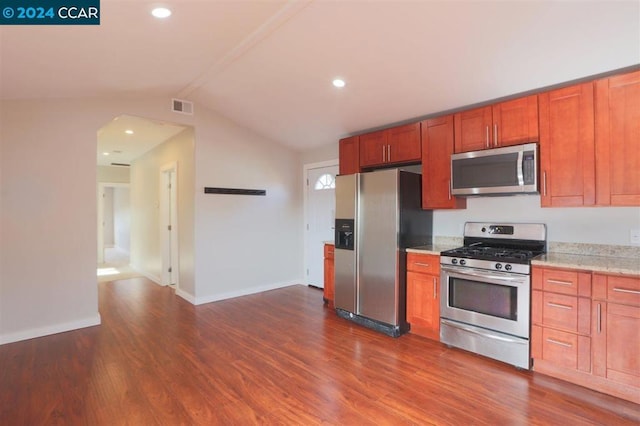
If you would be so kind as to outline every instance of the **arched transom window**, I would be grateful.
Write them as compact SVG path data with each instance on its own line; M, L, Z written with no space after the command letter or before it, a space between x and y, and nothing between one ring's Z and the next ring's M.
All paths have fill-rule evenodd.
M316 190L335 189L335 181L334 177L330 174L322 174L317 180L314 186L315 191Z

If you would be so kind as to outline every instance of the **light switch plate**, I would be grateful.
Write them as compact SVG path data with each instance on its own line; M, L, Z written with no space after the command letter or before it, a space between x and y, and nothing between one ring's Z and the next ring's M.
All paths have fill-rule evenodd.
M635 245L640 245L640 229L630 229L630 244Z

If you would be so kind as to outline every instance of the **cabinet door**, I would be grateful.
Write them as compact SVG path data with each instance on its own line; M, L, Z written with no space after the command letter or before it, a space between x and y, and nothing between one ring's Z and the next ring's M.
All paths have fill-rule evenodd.
M453 114L423 121L421 125L422 138L422 209L447 209L466 208L466 198L451 196L451 156L454 150L454 121Z
M420 122L392 128L387 130L387 142L389 146L388 155L386 159L387 163L412 162L416 162L421 160L421 147Z
M455 131L455 153L482 150L491 147L492 119L492 111L491 106L456 113L454 117Z
M339 174L344 175L357 173L360 171L359 162L359 136L354 136L352 137L346 138L339 141Z
M596 81L596 203L600 205L627 206L640 206L640 71Z
M359 136L360 168L365 167L384 164L388 155L387 140L387 133L384 131L378 131Z
M411 325L411 332L426 337L439 340L439 327L440 323L439 312L439 277L434 275L430 275L411 272L407 272L407 320Z
M541 166L541 203L543 207L587 206L595 204L595 160L593 83L590 82L544 93L539 95L540 109L540 144Z
M594 374L601 376L613 381L640 388L640 331L640 307L595 301L593 306L594 330L593 338L594 346L593 366Z
M538 99L537 94L525 97L499 103L492 107L493 119L494 124L493 129L493 141L494 147L516 145L531 142L536 142L539 140L538 121Z
M330 258L325 258L324 261L324 294L323 292L324 303L328 303L329 307L334 307L334 259Z

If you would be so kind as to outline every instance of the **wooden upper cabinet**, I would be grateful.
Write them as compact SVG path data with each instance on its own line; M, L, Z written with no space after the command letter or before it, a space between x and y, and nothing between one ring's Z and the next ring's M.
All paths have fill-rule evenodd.
M360 135L359 158L360 156L359 164L361 168L366 167L384 164L387 156L388 147L387 140L387 135L386 131L382 130L366 134Z
M359 136L353 136L348 138L342 139L339 142L339 174L344 175L357 173L360 171L359 160Z
M451 196L451 162L450 158L454 150L454 119L452 114L440 117L426 120L421 123L422 141L422 209L453 209L466 207L466 198Z
M490 130L492 126L492 111L490 106L456 113L454 118L455 126L455 153L481 150L489 148L491 139Z
M516 145L531 142L537 142L539 138L538 119L538 95L532 95L462 112L455 114L455 153L480 150L505 146Z
M502 102L492 106L493 120L494 124L492 138L494 142L494 146L506 146L539 141L538 113L538 95L532 95L526 97L515 99L510 101Z
M360 168L376 166L406 163L419 162L421 158L420 127L420 122L360 135Z
M420 122L410 124L392 128L387 130L388 134L389 154L387 158L387 163L392 163L420 161L421 157L421 145Z
M631 73L615 76L597 81L595 97L596 107L595 117L596 164L596 204L601 205L624 206L640 206L640 71Z
M540 112L540 149L541 165L540 176L541 206L546 207L588 206L595 204L595 154L594 131L594 82L589 82L539 94Z

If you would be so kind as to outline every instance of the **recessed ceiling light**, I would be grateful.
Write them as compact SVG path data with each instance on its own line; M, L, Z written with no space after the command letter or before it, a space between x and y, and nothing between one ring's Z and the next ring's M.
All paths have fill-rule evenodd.
M157 7L152 10L151 14L155 17L161 19L167 18L167 17L171 16L172 12L168 8L162 7Z
M130 135L135 133L133 132L135 131L128 129L124 131L126 132L125 133Z
M340 88L344 87L346 83L345 82L344 80L336 78L337 79L334 79L332 83L333 83L334 86Z
M105 156L109 156L111 154L108 152L103 152L102 154Z

